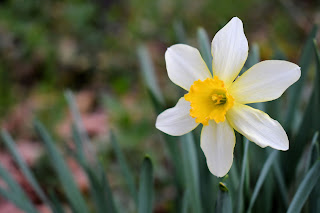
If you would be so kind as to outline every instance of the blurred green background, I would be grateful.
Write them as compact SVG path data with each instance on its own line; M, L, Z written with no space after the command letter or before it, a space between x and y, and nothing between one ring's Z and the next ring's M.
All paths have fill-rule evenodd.
M304 43L313 25L320 22L320 1L314 0L295 1L283 0L249 0L241 1L227 0L223 1L213 0L161 0L157 1L143 0L71 0L67 1L57 0L0 0L0 122L16 139L36 142L30 121L36 117L43 121L63 143L68 143L69 133L70 117L64 95L65 89L71 89L74 93L87 130L99 150L101 159L110 166L111 186L123 193L117 186L123 183L115 177L118 170L107 138L110 128L115 131L134 171L139 168L142 156L146 153L151 154L155 162L156 190L160 190L164 200L170 200L171 188L166 186L164 181L169 174L164 171L169 166L160 139L154 136L159 133L154 126L156 115L154 111L141 75L137 53L137 47L143 43L149 50L161 88L169 107L173 106L179 96L179 89L169 81L165 67L164 54L168 46L181 42L197 47L197 29L202 26L208 33L209 39L234 16L238 16L243 22L246 35L250 45L255 43L259 45L261 59L282 58L297 63ZM44 160L33 167L39 176L50 174L43 165L47 162ZM167 202L160 199L158 209ZM51 184L50 179L44 179L45 184ZM305 92L309 95L308 87Z
M44 96L47 106L43 106L42 110L49 110L48 105L54 104L59 105L62 92L67 88L77 91L90 90L97 96L104 94L110 94L120 98L126 96L133 96L137 99L141 98L143 92L136 53L137 44L145 43L151 52L162 84L167 84L164 56L165 49L178 41L176 32L185 31L186 38L182 38L190 45L197 46L195 41L197 29L200 25L207 31L210 38L228 21L234 16L241 18L250 44L257 43L261 46L261 59L266 59L272 56L274 47L278 48L294 62L297 60L303 43L313 24L319 20L319 1L306 0L300 1L273 0L269 1L257 0L235 1L230 0L222 1L162 0L158 1L136 0L127 1L123 0L71 0L67 1L37 0L7 0L0 3L0 102L0 113L2 120L6 118L14 106L23 102L34 99L38 96Z

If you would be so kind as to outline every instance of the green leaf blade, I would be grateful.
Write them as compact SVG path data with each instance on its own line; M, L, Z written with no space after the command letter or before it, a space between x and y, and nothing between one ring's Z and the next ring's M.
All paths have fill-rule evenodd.
M285 124L285 129L290 131L291 133L291 126L294 122L296 111L298 107L297 106L298 102L301 98L302 90L304 84L313 58L313 40L317 33L318 29L317 25L316 27L315 25L308 36L307 40L301 54L300 58L299 65L301 68L301 76L298 82L297 82L288 90L289 94L289 106L290 106L287 112Z
M232 207L232 201L228 190L225 189L220 187L220 189L218 193L218 197L217 199L215 212L220 213L231 213L233 212ZM224 186L224 183L220 182L220 186Z
M247 212L251 212L251 210L257 198L261 188L265 180L272 165L276 159L278 154L278 150L273 150L267 159L263 166L253 192L249 205Z
M320 176L320 160L318 160L312 167L307 174L301 183L297 191L292 200L288 210L287 213L297 213L301 212L301 210L312 190L316 184Z
M52 165L60 181L68 199L75 210L79 213L89 213L88 208L85 201L76 185L72 176L69 169L66 164L54 143L52 139L45 128L40 122L36 121L34 124L36 130L40 136L42 138L49 155L50 160L51 158Z
M162 95L161 91L157 82L156 77L154 66L151 59L148 51L146 47L144 46L139 46L137 50L138 57L140 64L141 69L143 78L145 83L153 96L156 100L156 101L162 105L164 104L164 99Z
M207 33L204 29L200 27L197 32L197 36L200 52L204 60L207 65L208 69L210 70L211 74L213 74L212 69L212 62L211 47L209 39Z
M243 196L244 196L243 192L245 176L246 172L246 168L248 157L249 144L250 144L249 140L245 138L244 142L245 142L244 152L243 157L241 173L239 186L238 191L238 196L237 211L238 213L242 212L243 206Z
M17 150L14 142L12 138L7 131L3 130L2 129L1 134L2 138L6 146L11 154L27 180L33 188L39 197L42 201L50 206L51 206L49 201L38 183L30 170L26 164L26 163Z
M181 142L181 144L183 163L185 182L185 187L189 188L190 190L189 202L192 203L193 212L197 212L200 213L203 211L201 201L200 190L199 177L198 158L194 141L192 133L189 133L181 137L182 144Z
M123 174L127 185L131 194L132 197L137 205L138 205L138 199L136 187L133 174L132 173L125 158L123 153L113 132L111 132L111 143L116 155L118 162L119 163Z
M38 212L30 200L24 192L21 187L15 180L7 170L0 164L0 176L5 183L6 183L10 190L7 190L1 187L0 188L0 195L1 195L8 200L9 200L22 210L27 210L27 212L32 213L36 213Z
M141 213L150 213L152 212L153 200L153 166L150 157L146 156L143 161L140 176L140 180L138 196L138 212Z

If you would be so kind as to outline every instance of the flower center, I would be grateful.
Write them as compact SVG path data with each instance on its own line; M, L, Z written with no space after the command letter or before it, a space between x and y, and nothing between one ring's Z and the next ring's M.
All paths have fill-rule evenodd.
M184 98L191 103L191 107L190 114L191 117L196 118L196 122L201 123L204 125L208 125L208 120L213 120L217 123L225 121L225 115L228 110L234 105L234 98L229 94L227 90L224 86L224 82L216 76L213 78L208 78L203 81L199 80L194 82L190 89L189 93L185 94Z
M212 96L213 103L217 105L224 104L225 104L227 99L226 98L225 94L215 94L215 92Z

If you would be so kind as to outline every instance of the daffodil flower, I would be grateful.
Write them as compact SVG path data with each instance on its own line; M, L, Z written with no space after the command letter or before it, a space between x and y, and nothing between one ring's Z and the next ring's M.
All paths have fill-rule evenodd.
M269 146L278 150L288 150L289 146L288 138L282 126L276 121L263 112L245 104L269 101L279 98L287 88L299 79L301 74L300 67L293 63L280 60L267 60L256 64L239 77L237 77L248 56L248 43L244 33L242 21L235 16L213 37L211 50L213 59L212 63L213 77L197 49L183 44L176 44L167 49L165 58L168 75L172 82L188 91L173 108L167 109L158 116L156 122L156 128L170 135L177 136L185 134L196 128L199 124L203 124L201 135L201 147L205 155L208 167L211 173L219 177L225 176L231 168L233 160L233 152L236 140L235 139L234 129L262 148Z

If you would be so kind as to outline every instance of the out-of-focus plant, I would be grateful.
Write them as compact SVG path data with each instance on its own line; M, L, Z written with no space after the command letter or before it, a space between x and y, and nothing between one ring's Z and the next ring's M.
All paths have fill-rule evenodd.
M189 3L179 0L164 0L159 2L140 0L123 1L111 0L106 1L100 0L91 1L83 0L57 1L49 0L45 1L33 0L26 1L20 0L6 0L0 2L0 96L0 117L5 116L12 106L40 93L54 92L61 93L67 87L76 90L89 87L97 92L101 89L111 91L119 95L127 94L132 88L137 86L137 64L134 45L138 42L145 41L150 45L159 49L169 44L176 43L177 38L170 26L173 22L178 30L180 23L186 24L184 30L188 35L194 33L200 22L211 34L232 15L236 14L246 19L253 29L259 28L258 36L263 42L265 46L269 46L270 41L265 41L261 34L273 32L277 35L273 39L279 46L288 50L290 57L295 57L297 48L304 34L278 4L278 0L266 3L262 0L252 0L236 3L232 1L213 2L209 0L204 0L199 3L195 2ZM271 14L269 20L255 14L264 14L266 9ZM259 26L267 21L272 28ZM251 8L255 8L256 13L247 13ZM269 54L270 48L262 48L268 50L261 55ZM293 18L301 17L300 9L297 14ZM310 2L311 8L317 2ZM297 33L288 33L293 31Z
M69 168L66 163L63 156L57 147L53 139L41 122L37 121L34 122L34 127L39 136L43 140L46 151L51 163L50 163L59 181L67 201L62 201L56 193L50 189L43 189L31 170L17 150L15 142L6 130L2 130L1 134L3 141L23 174L41 201L54 213L61 213L70 211L81 213L97 212L102 213L112 212L110 213L122 212L124 208L115 202L109 182L107 178L108 170L102 166L102 165L91 147L92 145L83 127L73 96L71 92L67 92L66 95L74 120L72 132L75 149L70 149L68 154L72 156L80 166L86 175L90 186L90 194L88 199L82 194L77 186ZM143 213L152 212L153 194L153 166L150 157L146 156L143 161L139 181L139 185L137 185L134 177L128 166L126 159L119 146L115 136L111 131L111 142L113 147L133 200L136 205L136 211ZM0 176L6 186L0 186L0 195L10 201L23 211L33 213L40 212L26 195L22 187L15 180L6 169L0 165Z

